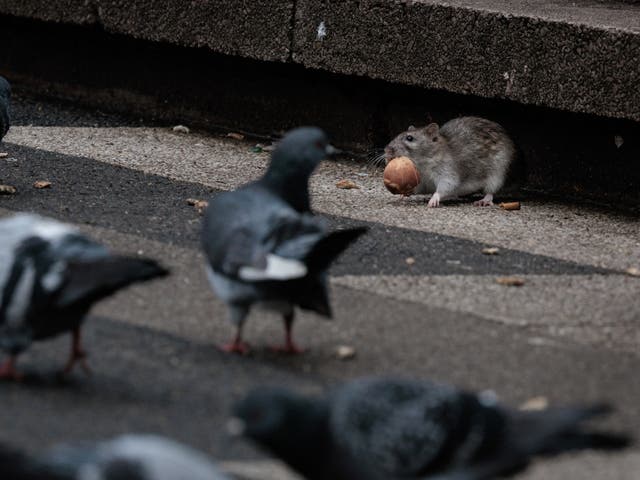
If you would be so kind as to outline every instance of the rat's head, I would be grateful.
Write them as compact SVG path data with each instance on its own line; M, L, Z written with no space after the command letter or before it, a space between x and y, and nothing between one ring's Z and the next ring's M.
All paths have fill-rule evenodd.
M309 176L321 161L336 151L329 143L327 135L321 129L314 127L301 127L288 132L278 143L273 153L269 169L269 174L287 178L303 176Z
M439 152L442 147L444 140L439 131L439 127L436 123L432 123L424 127L418 128L411 126L404 132L400 134L389 143L385 148L385 159L387 164L391 159L402 156L405 156L411 159L424 158L430 158Z

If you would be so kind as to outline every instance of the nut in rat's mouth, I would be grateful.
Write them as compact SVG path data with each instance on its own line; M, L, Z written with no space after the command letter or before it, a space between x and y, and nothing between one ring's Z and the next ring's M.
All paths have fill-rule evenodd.
M385 186L392 194L411 195L421 180L419 172L414 162L409 157L397 157L389 161L384 171L383 180Z

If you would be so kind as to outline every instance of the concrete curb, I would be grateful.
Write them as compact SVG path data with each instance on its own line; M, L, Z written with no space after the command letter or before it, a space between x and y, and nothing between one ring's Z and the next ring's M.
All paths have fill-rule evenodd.
M298 63L306 67L344 74L363 76L401 84L562 109L570 111L640 121L640 4L619 2L560 6L552 1L536 3L504 0L452 1L333 0L322 2L307 0L240 0L236 1L212 0L185 3L178 0L66 0L55 2L40 0L0 0L0 13L40 20L98 26L109 32L151 41L206 48L218 53L269 61Z

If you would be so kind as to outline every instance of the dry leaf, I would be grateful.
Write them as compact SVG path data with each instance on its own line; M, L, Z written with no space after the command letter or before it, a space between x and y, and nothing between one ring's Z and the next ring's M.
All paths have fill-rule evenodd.
M233 132L229 132L231 133L227 133L226 137L231 138L237 140L242 140L246 137L242 134Z
M33 186L37 189L43 189L51 187L51 182L44 180L41 180L34 182Z
M175 125L172 130L177 133L189 134L190 133L190 129L186 126L182 125Z
M640 268L632 267L625 270L625 273L631 276L638 277L640 277Z
M190 198L186 200L188 204L195 207L196 211L200 214L203 214L206 209L208 206L208 201Z
M543 396L538 396L529 399L519 406L519 409L525 411L538 411L546 409L548 407L549 403L547 398Z
M499 253L499 249L494 247L487 247L489 248L484 248L482 251L483 254L488 255L496 255Z
M342 179L336 183L336 187L340 189L359 189L360 187L354 182L348 179Z
M356 354L356 351L354 347L345 345L340 345L336 350L336 354L338 358L342 360L346 360L354 358Z
M8 185L0 185L0 195L12 195L16 193L16 188L12 186Z
M496 279L496 282L501 285L510 286L523 286L525 283L524 279L517 277L500 277Z
M502 209L507 210L520 210L521 207L520 202L508 202L504 203L500 203L499 205Z
M0 152L0 158L4 158L8 157L9 154L5 152Z

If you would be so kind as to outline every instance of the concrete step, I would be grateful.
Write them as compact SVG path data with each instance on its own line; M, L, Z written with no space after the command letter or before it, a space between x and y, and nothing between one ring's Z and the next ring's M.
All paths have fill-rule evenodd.
M297 63L308 67L458 93L470 94L605 116L640 120L640 4L634 1L489 0L411 1L370 0L338 0L319 2L313 0L279 1L260 0L185 2L178 0L153 1L73 0L50 2L44 0L0 1L0 13L48 21L98 26L107 31L141 39L209 49L215 52L262 60Z

